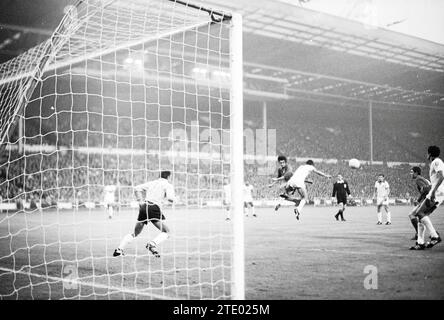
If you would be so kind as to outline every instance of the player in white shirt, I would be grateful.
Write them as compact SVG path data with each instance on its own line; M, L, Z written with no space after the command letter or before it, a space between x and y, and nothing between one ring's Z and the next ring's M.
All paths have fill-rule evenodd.
M294 191L298 191L301 197L300 201L298 205L294 210L295 215L297 220L299 220L299 217L302 212L302 210L306 203L308 196L306 186L307 178L311 173L315 173L322 176L327 178L331 178L331 175L326 174L316 169L312 160L308 160L304 165L299 166L287 183L286 190L286 194L287 196ZM287 197L287 201L291 199L290 197Z
M172 202L176 201L173 185L170 183L171 175L171 171L161 171L160 178L135 187L136 197L139 204L139 212L138 221L135 226L134 233L126 235L122 240L118 248L114 252L113 256L118 256L123 255L124 248L136 237L140 234L146 224L150 222L162 232L146 245L146 247L155 257L160 257L157 248L159 244L168 239L169 235L169 228L163 221L165 217L162 212L162 205L165 201ZM143 192L145 192L145 199L143 199Z
M223 193L224 198L223 200L223 204L225 209L226 215L226 221L230 221L230 217L231 197L231 186L230 186L228 178L224 178Z
M382 225L382 214L381 209L383 206L386 213L386 225L391 225L391 214L389 208L389 201L390 187L388 183L385 178L384 174L379 174L374 186L374 198L376 198L376 202L378 218L377 225Z
M114 185L108 185L104 187L104 205L108 214L109 219L112 219L113 215L114 208L113 208L116 204L115 197L115 193L117 189L118 188Z
M418 220L419 218L417 240L416 245L410 248L412 250L423 250L426 248L431 248L442 241L439 234L435 229L431 221L429 216L444 200L444 162L439 158L440 154L440 149L436 146L429 146L427 153L427 158L430 162L430 169L429 174L430 176L431 188L425 199L421 203L417 212ZM425 245L425 232L426 228L430 232L431 240Z
M244 212L246 217L248 217L248 212L252 213L253 217L257 217L253 203L253 193L254 187L247 181L246 180L243 191L244 201Z

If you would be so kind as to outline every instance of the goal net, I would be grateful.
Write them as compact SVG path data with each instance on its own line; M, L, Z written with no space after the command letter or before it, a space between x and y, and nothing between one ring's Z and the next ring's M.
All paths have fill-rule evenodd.
M243 299L243 239L240 191L242 179L242 42L240 17L183 1L159 0L85 0L70 8L50 39L0 66L0 299ZM133 232L139 209L134 192L135 186L158 178L161 170L170 170L178 202L162 207L171 236L159 246L160 259L153 256L144 246L160 232L149 223L127 248L124 256L113 257L113 252L125 235ZM225 178L231 180L231 220L227 222L223 204ZM111 185L116 187L111 201L104 198L106 188ZM114 213L108 215L108 202Z

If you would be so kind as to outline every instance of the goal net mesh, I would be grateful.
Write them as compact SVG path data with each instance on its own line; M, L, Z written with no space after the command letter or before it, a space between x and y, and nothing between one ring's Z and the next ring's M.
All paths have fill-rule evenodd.
M0 66L0 195L0 299L228 299L232 297L231 284L233 232L222 207L224 177L230 176L230 17L188 3L163 0L120 0L108 1L88 0L71 7L50 39ZM160 258L152 256L144 245L160 232L149 224L129 246L122 257L111 256L123 236L132 232L139 213L133 187L159 177L160 170L171 170L178 203L164 206L165 222L171 230L171 237L159 246ZM104 188L109 185L116 186L114 215L110 220L104 206Z

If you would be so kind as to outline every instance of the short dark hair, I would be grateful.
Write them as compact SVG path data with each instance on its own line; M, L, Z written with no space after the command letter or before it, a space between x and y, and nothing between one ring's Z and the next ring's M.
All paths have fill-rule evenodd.
M385 175L381 173L379 175L378 173L378 178L380 176L385 177Z
M161 171L160 176L161 178L168 179L170 177L171 173L170 171Z
M428 153L429 153L431 157L439 157L440 153L440 148L437 146L429 146L428 149Z
M411 170L415 173L419 175L421 175L421 168L417 166L413 166Z
M287 161L287 160L286 156L282 155L279 155L281 156L277 156L279 157L277 158L279 162L282 161L288 162Z
M313 160L309 160L305 162L307 163L306 164L310 165L314 165L314 164Z

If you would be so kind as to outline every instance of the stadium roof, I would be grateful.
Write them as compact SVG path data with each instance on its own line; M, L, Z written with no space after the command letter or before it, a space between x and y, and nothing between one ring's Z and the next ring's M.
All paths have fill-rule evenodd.
M307 45L321 47L337 51L386 61L432 71L444 72L444 45L380 28L370 27L357 22L295 6L287 3L265 0L250 1L246 0L225 0L222 5L223 9L242 13L244 24L244 32ZM221 1L215 0L205 0L204 5L216 7L221 7Z
M246 63L244 67L245 71L246 85L247 90L251 88L260 91L268 92L266 86L260 87L259 84L256 88L254 84L259 79L268 79L268 82L274 82L274 87L285 99L298 98L302 98L322 100L328 102L344 103L346 101L354 103L359 102L366 102L370 101L380 103L397 105L431 107L444 107L444 94L435 92L410 90L382 85L329 76L289 69L279 68L250 63Z
M329 99L342 97L348 100L371 100L389 103L413 105L444 106L444 45L383 29L366 26L361 23L322 13L286 3L266 0L249 1L245 0L225 0L222 6L218 0L208 0L203 4L224 10L240 12L243 16L245 36L244 37L244 52L246 63L246 73L265 78L272 77L279 82L287 82L282 88L287 95L310 96L322 99ZM247 86L255 83L247 80Z
M444 107L444 45L382 29L366 27L361 23L317 12L293 5L269 0L206 0L204 1L192 1L217 10L242 13L244 22L244 48L246 96L254 99L304 97L327 100L364 101L370 100L393 104ZM64 7L75 2L74 0L39 0L30 2L3 1L0 6L0 62L9 59L27 49L47 39L63 15Z

